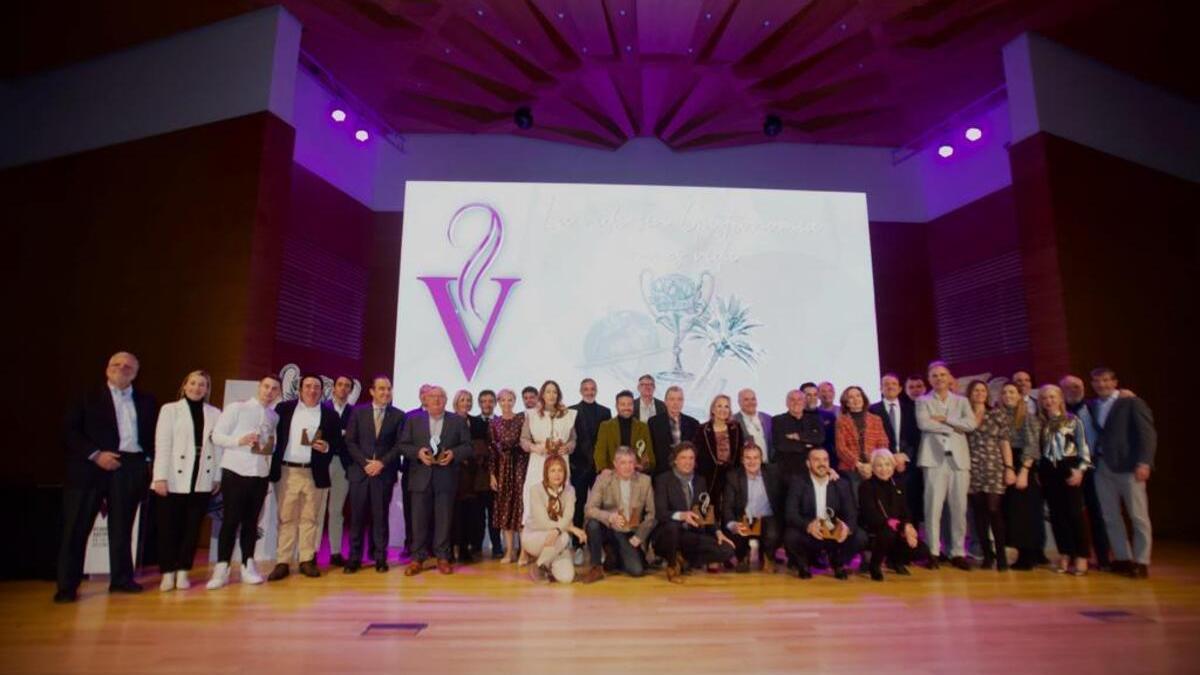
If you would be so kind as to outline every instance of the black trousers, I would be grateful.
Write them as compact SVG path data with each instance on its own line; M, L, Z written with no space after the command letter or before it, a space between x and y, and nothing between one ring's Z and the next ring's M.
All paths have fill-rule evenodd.
M192 570L198 542L200 524L207 513L211 492L192 493L170 493L165 497L156 498L159 562L160 571L164 574L181 570Z
M590 463L584 467L572 467L570 479L576 495L575 511L573 517L573 522L575 526L582 529L585 525L585 519L584 515L588 492L596 479L596 472Z
M920 468L916 466L915 455L908 463L904 472L894 474L895 482L905 493L906 504L908 508L912 523L915 527L920 525L924 520L924 475Z
M816 562L823 551L827 554L831 567L840 567L849 562L852 557L866 546L866 534L860 529L855 529L847 539L840 544L834 540L813 538L805 529L789 527L785 529L784 542L790 561L800 565L808 566Z
M86 549L93 525L103 503L107 503L110 574L110 588L133 582L134 563L131 551L133 523L137 507L146 495L149 478L148 464L139 452L121 456L121 467L107 474L100 483L84 487L68 486L64 488L63 503L63 534L58 557L57 583L59 591L74 592L81 583Z
M1007 535L1006 516L1004 510L1004 494L970 493L968 499L974 521L975 535L986 559L995 558L1007 562L1005 550L1007 545ZM989 528L992 536L988 537Z
M910 548L901 533L886 527L870 532L869 541L869 549L871 553L870 569L874 571L881 571L885 560L891 567L896 568L908 565L915 558L924 558L929 556L929 551L927 545L919 539L915 548Z
M218 537L218 562L231 562L235 542L239 543L243 560L253 558L258 534L258 523L260 514L268 489L268 478L244 476L223 468L221 483L222 505L222 522Z
M414 529L412 541L415 547L411 554L415 561L421 562L430 557L430 544L432 540L432 554L440 560L450 560L452 555L451 538L456 501L455 489L437 489L431 484L426 490L412 493L413 514L412 519Z
M413 542L413 509L412 496L409 486L409 470L404 470L401 474L400 482L402 493L402 513L405 530L404 539L404 547L406 552L410 555L414 549Z
M349 487L349 499L351 507L350 546L347 560L356 562L362 559L366 525L369 519L371 525L371 557L376 562L385 562L387 558L387 544L389 540L389 527L388 512L395 486L394 473L384 472L381 476L372 477L350 478Z
M743 537L735 531L727 531L727 535L734 542L736 555L739 560L743 560L749 555L751 539L758 538L760 542L760 557L764 560L773 559L775 551L779 548L782 540L782 534L779 519L773 516L761 518L761 536Z
M480 495L480 499L482 507L482 515L493 554L499 554L503 549L500 530L494 526L494 514L495 493L489 490Z
M676 560L676 554L680 554L690 565L698 567L714 563L722 563L729 560L735 553L733 547L718 543L714 533L684 526L678 520L665 523L661 523L656 527L654 537L656 554L671 564Z
M453 535L453 544L458 546L460 555L465 561L468 556L480 551L485 531L482 500L478 494L471 494L457 498L455 510L455 519Z
M1039 476L1044 492L1045 499L1050 513L1051 527L1059 553L1065 556L1086 558L1089 554L1089 545L1083 512L1084 506L1082 486L1069 486L1066 481L1071 472L1070 466L1064 463L1055 464L1043 459L1038 466Z

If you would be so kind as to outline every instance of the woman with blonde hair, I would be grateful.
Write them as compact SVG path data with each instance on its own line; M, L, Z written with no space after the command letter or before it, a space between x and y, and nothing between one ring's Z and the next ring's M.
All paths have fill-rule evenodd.
M573 560L572 534L583 544L588 540L584 531L574 526L573 519L576 495L567 478L567 463L564 457L556 454L548 456L544 462L542 480L530 486L528 497L529 513L521 538L524 551L535 560L529 572L534 582L548 578L561 583L570 583L574 578L575 570Z
M158 499L156 503L160 568L162 575L160 590L189 589L188 571L192 569L201 522L207 510L210 497L219 490L219 470L222 452L220 447L214 444L212 434L221 410L208 403L212 378L205 370L194 370L186 376L179 390L179 400L161 406L156 428L152 488Z
M521 526L523 518L522 492L529 456L521 447L521 435L524 423L524 413L514 411L517 395L508 388L498 391L497 402L501 412L489 422L489 440L491 460L489 464L491 489L495 494L493 506L493 526L501 531L504 544L504 555L500 562L505 565L515 561L514 539Z
M1030 472L1035 471L1043 488L1050 515L1051 525L1060 559L1057 571L1081 576L1087 574L1090 545L1084 521L1084 507L1082 487L1084 472L1093 468L1083 422L1066 410L1062 391L1057 385L1047 384L1039 389L1037 400L1038 412L1031 420L1030 432L1017 481L1019 489L1027 484Z
M724 394L718 394L711 401L709 411L709 419L699 427L693 441L697 449L696 472L705 478L715 513L722 513L722 505L728 473L741 465L741 455L744 444L744 436L742 426L732 419L731 398Z

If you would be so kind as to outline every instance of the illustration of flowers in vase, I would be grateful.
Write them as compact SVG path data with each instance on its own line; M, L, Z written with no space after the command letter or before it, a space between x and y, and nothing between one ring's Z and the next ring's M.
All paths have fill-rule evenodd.
M700 329L708 310L715 286L715 279L709 271L703 271L695 281L684 274L674 273L656 277L650 270L643 270L640 276L640 285L643 299L656 323L666 329L672 336L673 369L657 372L656 377L667 382L689 382L695 376L684 369L682 361L683 341Z

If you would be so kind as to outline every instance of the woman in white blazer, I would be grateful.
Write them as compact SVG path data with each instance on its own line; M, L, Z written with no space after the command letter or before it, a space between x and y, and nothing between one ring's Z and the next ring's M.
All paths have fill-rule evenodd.
M211 388L211 377L206 371L197 370L188 374L180 389L180 399L162 406L156 426L152 489L158 497L157 512L160 569L162 573L161 591L189 588L188 574L195 556L200 524L207 510L210 497L218 491L221 448L213 443L212 435L220 410L207 402Z

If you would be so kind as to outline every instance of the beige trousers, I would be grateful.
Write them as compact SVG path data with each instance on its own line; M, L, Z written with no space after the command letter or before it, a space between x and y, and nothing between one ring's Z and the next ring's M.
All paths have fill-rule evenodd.
M283 466L280 480L276 487L279 501L279 523L276 562L281 563L291 563L298 550L300 562L314 560L317 542L317 524L320 508L327 498L328 488L317 488L314 483L311 469Z

